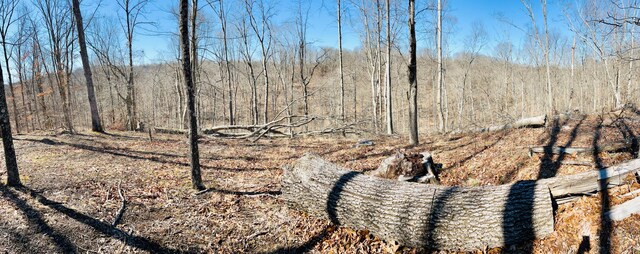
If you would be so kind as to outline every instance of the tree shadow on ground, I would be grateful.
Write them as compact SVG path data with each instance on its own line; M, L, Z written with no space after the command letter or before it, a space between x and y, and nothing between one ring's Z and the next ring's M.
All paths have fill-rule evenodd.
M553 149L557 142L559 134L562 128L562 126L566 125L568 121L564 121L561 125L556 117L552 122L552 127L547 144L543 148L544 153L540 164L538 176L536 179L541 179L554 177L556 176L561 165L567 154L565 153L559 153L554 161L553 156L554 156ZM586 117L582 117L576 125L576 126L572 128L569 138L565 144L562 147L566 148L571 146L573 142L576 138L579 130L585 118Z
M46 138L40 140L36 139L30 139L26 138L17 140L26 141L37 142L48 145L57 146L67 146L79 149L121 157L138 160L143 160L166 164L171 164L179 166L189 167L190 163L164 159L163 156L178 158L187 158L176 155L133 150L125 148L100 147L83 144L79 144L53 140ZM205 165L201 165L202 169L220 170L236 172L247 171L255 171L278 170L278 168L266 168L244 167L240 168L214 167Z
M178 250L165 247L153 241L143 237L130 234L123 231L111 225L67 207L57 202L48 199L37 192L27 187L20 187L14 189L34 198L37 202L54 210L95 230L100 233L122 242L128 246L155 253L185 253L185 252ZM40 216L39 219L35 218L34 223L45 226L38 226L46 230L48 226ZM67 237L62 236L56 236L61 239L59 245L60 246L68 247L71 241L63 240ZM11 195L16 196L12 191L6 188L2 189L3 194Z
M608 183L607 176L602 176L601 174L599 182L600 196L601 201L600 218L601 226L600 224L598 244L600 254L607 254L611 253L611 236L612 224L610 219L607 214L611 206L609 198ZM602 123L602 119L600 119L598 124L595 129L592 144L593 148L592 156L597 170L604 168L601 157L599 155L600 151L598 143L601 137ZM606 172L605 170L600 172Z
M341 225L340 222L337 209L344 187L355 177L362 174L354 171L350 171L339 178L334 184L326 199L326 206L325 210L331 222L335 225ZM325 227L322 231L304 243L295 247L282 247L268 254L291 253L305 253L311 251L318 244L324 240L324 239L329 233L328 231L329 227Z
M0 195L14 204L22 213L26 217L30 227L34 227L38 233L46 236L51 239L57 250L63 253L77 253L77 248L68 237L54 229L48 225L40 212L28 204L27 201L21 198L8 187L4 186L0 186Z

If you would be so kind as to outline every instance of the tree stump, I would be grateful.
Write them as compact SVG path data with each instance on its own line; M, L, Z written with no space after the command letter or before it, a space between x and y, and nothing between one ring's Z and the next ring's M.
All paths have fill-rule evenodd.
M408 153L397 152L397 153L383 160L379 167L375 170L367 172L368 175L390 179L396 179L400 181L411 181L424 183L425 182L436 184L440 183L437 173L437 167L433 161L432 156L429 152L417 153Z

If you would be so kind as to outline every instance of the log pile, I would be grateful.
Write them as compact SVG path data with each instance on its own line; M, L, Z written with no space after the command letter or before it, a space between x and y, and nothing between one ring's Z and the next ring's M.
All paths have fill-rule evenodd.
M471 250L505 246L545 236L553 231L553 213L551 197L548 187L532 181L524 181L509 185L472 187L450 187L391 180L367 175L345 169L326 161L315 155L307 154L283 172L282 196L292 207L329 220L336 224L360 229L365 228L383 239L394 241L406 246L415 246L425 248L462 250Z

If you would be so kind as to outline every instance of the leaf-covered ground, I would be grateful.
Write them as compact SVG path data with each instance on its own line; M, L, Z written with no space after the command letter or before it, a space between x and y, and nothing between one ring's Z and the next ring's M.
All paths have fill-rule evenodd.
M15 142L24 188L8 188L0 185L0 251L11 253L50 253L54 252L109 253L168 252L209 253L296 253L307 251L329 253L412 253L421 251L384 242L364 230L356 230L334 226L289 208L279 199L281 168L307 152L317 153L329 160L350 169L364 171L374 169L383 159L399 150L431 151L435 162L443 164L441 179L443 185L495 185L527 179L535 179L594 170L594 166L562 164L571 161L594 161L603 166L612 165L633 158L633 151L561 156L538 154L528 157L528 147L545 145L564 146L587 146L631 139L640 133L640 124L632 121L620 122L599 127L600 117L592 116L585 119L574 118L546 128L513 130L471 135L422 137L420 147L407 148L405 138L396 136L347 138L329 137L285 139L263 139L255 143L238 140L203 138L200 148L205 185L212 190L198 196L190 187L188 149L187 139L180 135L154 135L153 142L143 133L115 132L108 134L85 133L71 135L42 132L15 136ZM640 216L636 215L611 225L600 221L602 196L596 194L558 207L555 219L555 232L543 239L504 249L478 250L478 252L597 253L603 245L613 253L640 253ZM640 195L620 196L640 188L635 179L628 179L628 184L608 190L611 207ZM128 203L122 222L115 228L111 224L121 204L117 186L123 190ZM356 147L357 140L366 138L372 140L375 145ZM7 178L2 167L0 177Z

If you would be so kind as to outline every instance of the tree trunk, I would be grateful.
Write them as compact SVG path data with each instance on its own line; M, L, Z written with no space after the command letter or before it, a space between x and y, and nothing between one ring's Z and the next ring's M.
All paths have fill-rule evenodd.
M418 133L417 112L418 108L417 103L417 77L416 44L415 21L415 0L409 0L409 29L410 37L409 46L410 62L408 67L409 89L409 125L410 145L419 145Z
M13 108L13 110L14 116L13 114L16 130L17 133L21 133L20 127L18 119L18 111L17 104L15 99L16 97L15 92L14 85L12 81L12 77L10 72L9 57L7 51L7 47L6 36L3 35L2 42L3 50L7 73L7 78L8 78L11 95L11 100ZM2 83L2 86L4 86L4 83Z
M183 74L187 90L187 99L190 127L189 139L190 147L191 173L192 187L198 190L203 190L205 187L202 182L200 168L198 144L198 134L197 121L195 107L195 94L192 77L189 45L188 8L188 0L180 0L180 44L183 58L182 65Z
M390 7L390 0L386 0L387 21L386 24L386 35L387 43L386 54L387 60L386 64L385 85L385 90L386 106L385 113L386 111L387 134L394 134L393 115L391 81L391 37L390 14L391 16Z
M436 107L437 107L439 125L438 129L441 133L446 131L446 123L444 115L444 105L443 107L444 99L444 76L443 72L442 33L442 5L441 0L437 0L437 28L436 30L437 36L437 93Z
M4 85L4 76L1 65L0 68L0 83L4 86L0 90L0 131L2 139L4 150L4 154L7 172L7 185L12 186L20 186L21 184L17 162L15 152L11 130L11 126L9 118L8 106L7 106Z
M346 125L345 102L345 91L344 82L343 63L343 59L342 36L342 32L341 17L342 19L341 10L341 0L337 0L337 15L338 29L339 59L339 67L340 87L341 115L341 119L342 125ZM345 136L345 132L343 130L342 135Z
M325 161L314 155L305 155L284 172L282 187L283 198L293 207L331 221L336 224L360 229L365 228L385 240L396 241L403 245L437 249L470 250L499 247L546 236L553 231L554 224L551 196L547 185L537 185L535 181L523 181L511 185L472 187L448 187L389 180L364 175L360 173L347 170Z
M78 41L80 48L80 53L84 71L84 76L85 76L88 95L88 99L90 107L92 123L92 130L96 132L104 132L100 118L97 105L93 81L90 63L88 56L85 39L85 35L84 30L82 17L79 4L79 0L73 0L73 12L75 17L78 34Z

